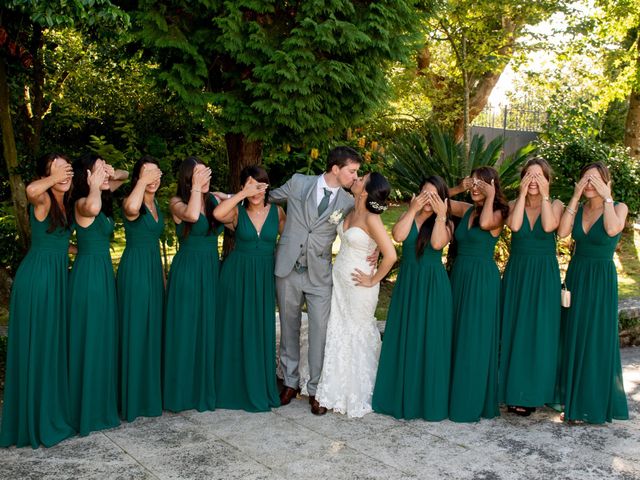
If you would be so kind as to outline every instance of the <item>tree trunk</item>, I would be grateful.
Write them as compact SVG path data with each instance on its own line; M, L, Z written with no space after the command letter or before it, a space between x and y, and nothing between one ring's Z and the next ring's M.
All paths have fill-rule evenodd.
M640 74L640 34L636 42L637 51L636 64L636 81L632 88L629 99L629 107L627 113L625 124L624 139L624 145L629 148L631 156L636 159L640 159Z
M252 165L261 164L263 143L259 141L248 141L244 134L228 133L225 136L229 166L230 176L230 187L233 192L239 191L241 187L240 182L240 173L246 167Z
M0 58L0 125L2 132L3 153L9 176L9 181L13 203L16 215L16 222L19 234L19 238L23 248L27 249L30 239L30 229L25 186L20 175L16 173L18 165L18 154L16 145L10 109L10 95L7 74L7 68L4 59Z
M504 69L504 68L498 72L493 72L482 77L474 88L469 100L469 109L468 113L469 117L468 122L470 126L473 121L482 111L486 105L493 89L497 83ZM464 136L464 118L459 118L455 120L454 127L454 134L456 141L462 140Z
M252 165L261 164L263 146L261 141L249 141L243 134L227 133L225 136L229 166L230 177L229 182L231 192L237 192L241 189L240 180L240 173L246 167ZM225 230L225 234L223 248L223 256L226 257L233 247L234 243L233 231Z
M34 59L33 68L33 89L32 110L33 116L31 119L31 134L28 144L29 152L34 160L38 156L44 115L44 78L43 39L42 27L36 23L34 25L31 48L31 52Z

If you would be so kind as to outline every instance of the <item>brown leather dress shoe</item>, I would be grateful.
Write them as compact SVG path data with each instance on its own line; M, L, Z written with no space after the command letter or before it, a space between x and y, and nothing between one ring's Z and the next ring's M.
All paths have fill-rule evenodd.
M311 412L315 415L323 415L327 413L327 408L320 405L318 401L319 400L316 400L315 396L309 396L309 402L311 406Z
M300 388L296 389L289 387L285 386L285 387L280 394L280 406L284 406L290 403L292 399L296 398L296 397L300 392Z

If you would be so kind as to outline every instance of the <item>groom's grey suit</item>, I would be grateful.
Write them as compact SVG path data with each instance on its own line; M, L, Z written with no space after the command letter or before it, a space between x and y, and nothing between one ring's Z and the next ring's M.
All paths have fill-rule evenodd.
M308 394L315 395L322 369L327 325L330 314L332 281L332 255L331 248L336 236L337 225L329 221L333 212L341 210L343 218L354 206L353 198L340 187L332 197L326 210L319 217L316 190L319 177L296 174L282 186L270 192L270 201L277 203L287 202L287 220L276 250L275 269L278 302L281 327L280 360L284 376L284 385L295 389L299 388L300 332L302 305L306 299L309 324L309 362L310 378L307 384Z

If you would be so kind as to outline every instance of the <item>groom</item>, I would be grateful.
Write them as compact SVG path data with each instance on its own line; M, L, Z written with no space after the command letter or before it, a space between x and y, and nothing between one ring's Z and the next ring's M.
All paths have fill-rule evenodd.
M281 326L280 360L284 376L284 389L280 395L281 406L287 405L300 391L299 385L300 335L302 305L306 300L309 328L308 339L309 343L308 358L310 377L307 386L312 414L321 415L328 410L320 406L315 396L323 365L325 341L331 305L332 279L331 269L332 253L331 248L336 236L337 223L354 207L354 199L343 188L349 189L357 178L357 172L362 162L358 152L348 146L335 147L329 152L325 172L318 176L295 174L282 186L270 192L270 201L277 203L287 202L287 220L276 251L275 268L277 296Z

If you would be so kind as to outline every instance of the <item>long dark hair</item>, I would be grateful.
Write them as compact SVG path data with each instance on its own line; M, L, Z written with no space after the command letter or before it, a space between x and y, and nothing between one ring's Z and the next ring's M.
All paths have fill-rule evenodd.
M367 198L365 204L366 209L370 212L378 215L384 212L387 208L387 200L391 191L391 187L387 179L381 174L377 172L371 172L368 177L367 182L364 188L367 193Z
M268 184L267 188L265 192L264 205L266 206L268 202L270 180L267 171L263 167L256 165L246 166L241 172L240 175L240 185L244 186L249 177L251 177L258 182ZM243 206L246 208L250 202L247 197L243 202Z
M196 165L205 165L203 161L193 155L185 159L179 166L177 177L177 189L176 196L180 198L187 205L191 195L193 171ZM207 236L219 226L219 222L214 218L213 213L215 206L212 196L207 192L201 193L207 193L205 201L205 215L208 225ZM189 236L193 223L184 221L183 239L185 239Z
M155 165L160 167L159 162L156 158L150 155L144 155L136 162L133 168L129 194L134 190L139 179L140 173L143 166L148 163ZM140 207L139 215L143 215L146 214L146 210L144 207L144 201Z
M72 216L71 194L73 190L73 181L72 186L68 191L64 193L63 200L63 209L57 202L51 188L46 191L50 199L49 226L46 233L54 232L57 228L70 229ZM39 179L51 175L51 166L55 159L60 158L71 164L71 160L63 154L52 152L39 158L36 164L36 173Z
M80 199L88 196L90 192L90 188L87 180L88 178L87 171L92 171L97 160L102 159L99 155L88 153L82 156L73 162L74 177L73 178L73 192L71 196L71 201L72 207L75 207L75 203ZM108 217L113 217L113 207L112 192L109 190L101 190L101 212Z
M421 257L423 254L426 247L430 241L436 219L435 212L423 222L418 233L418 236L416 244L416 253L417 257ZM442 201L449 199L448 188L444 180L439 176L435 175L427 178L421 182L418 192L420 193L425 185L428 184L433 185L436 189L438 194ZM449 225L450 217L450 207L447 203L446 221L446 225Z
M503 219L507 219L509 212L509 207L508 202L501 189L498 172L493 167L487 166L480 166L471 171L471 177L475 176L481 180L489 184L493 181L495 192L494 200L492 205L493 211L500 211ZM480 217L482 210L482 206L475 206L475 212L476 214L473 222L473 226L479 226Z

